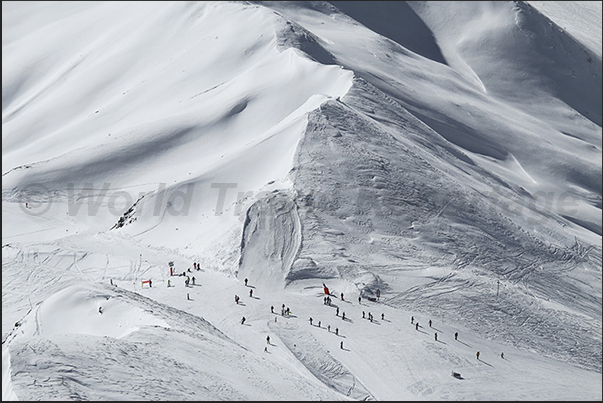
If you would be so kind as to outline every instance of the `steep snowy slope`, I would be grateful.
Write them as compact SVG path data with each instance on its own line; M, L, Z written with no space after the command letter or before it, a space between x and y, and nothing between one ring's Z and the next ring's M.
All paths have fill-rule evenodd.
M297 400L596 400L601 398L601 264L602 254L601 19L589 14L601 9L601 2L425 2L175 2L3 3L3 397L8 399ZM324 304L323 282L331 288L333 304ZM196 278L195 286L184 286L186 276ZM285 305L292 308L292 315L279 315Z
M388 303L441 315L445 306L447 316L493 338L503 339L601 371L600 329L601 195L601 61L573 39L556 30L549 35L551 22L528 5L508 3L412 3L408 6L358 2L312 3L266 3L315 34L338 61L361 77L341 101L329 101L313 114L299 151L294 179L303 230L303 246L289 279L321 277L346 279L349 288L371 295L379 288L388 290ZM369 30L382 16L406 12L409 6L430 27L444 59L421 57L392 40ZM385 23L380 28L404 45L407 33ZM505 299L494 298L499 281L507 295ZM493 325L501 320L509 326L508 332ZM596 349L574 349L575 343Z

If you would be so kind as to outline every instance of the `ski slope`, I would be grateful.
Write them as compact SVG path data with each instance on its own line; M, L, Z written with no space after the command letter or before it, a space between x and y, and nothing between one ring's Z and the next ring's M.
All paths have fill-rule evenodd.
M601 2L233 2L3 2L3 15L3 233L3 400L601 400ZM332 304L324 304L323 282L330 288Z

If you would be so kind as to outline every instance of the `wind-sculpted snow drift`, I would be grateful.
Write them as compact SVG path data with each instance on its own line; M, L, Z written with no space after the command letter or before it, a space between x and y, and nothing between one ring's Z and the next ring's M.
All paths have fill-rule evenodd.
M243 231L241 245L241 258L237 275L241 278L259 278L271 281L271 284L261 284L270 289L283 287L301 246L301 229L296 205L289 196L276 193L259 200L248 209Z
M600 35L585 43L580 19L557 13L555 21L532 2L213 2L3 3L3 397L8 399L285 400L450 400L601 399L601 192L601 70ZM324 301L323 284L330 286L332 303ZM449 376L451 370L461 370L462 382ZM408 324L411 315L423 325ZM450 335L460 330L458 344ZM507 358L494 361L503 349ZM434 319L433 332L424 322Z

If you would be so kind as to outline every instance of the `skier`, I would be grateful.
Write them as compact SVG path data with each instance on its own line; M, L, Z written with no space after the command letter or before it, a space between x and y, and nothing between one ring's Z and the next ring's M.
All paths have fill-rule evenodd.
M476 358L479 360L480 353L479 350L476 354Z
M101 308L100 305L98 310L101 315L103 313L102 308L102 306Z
M382 320L384 320L384 313L382 313L381 316Z
M365 318L365 313L366 312L362 311L362 317Z
M189 284L189 279L187 276L187 279L185 281L185 286L187 286L188 288Z
M411 324L415 323L414 322L414 316L411 316Z
M240 296L236 295L234 297L236 303L238 304L239 302L239 297Z
M330 332L330 325L328 325L327 328L328 332Z
M152 281L153 280L149 279L149 287L152 287Z
M339 314L339 309L337 306L336 311L336 316L340 315Z
M342 315L342 320L345 320L345 312L343 312Z
M187 300L190 300L190 297L188 292L187 295Z
M114 285L112 279L110 279L110 284L113 286Z
M416 322L416 330L418 330L419 326L419 322Z
M310 325L312 325L312 321L313 321L312 317L310 317L309 320Z
M343 341L341 341L340 344L340 348L343 349Z
M171 283L169 279L168 278L167 286L170 287L171 287Z
M274 306L271 306L271 313L274 313Z
M432 325L432 321L430 319L429 321L428 324L429 322L429 327L433 326Z
M250 297L252 297L253 289L250 289L249 294Z
M195 278L193 275L192 280L192 284L195 285Z
M247 286L248 280L246 277L244 280L245 286Z
M243 316L241 320L241 324L245 324L244 323L246 319L244 316Z
M435 334L435 341L437 341L437 331Z
M197 265L195 261L193 264L195 271L197 269Z
M358 298L358 302L360 305L361 301L361 296L359 296Z
M344 295L342 291L341 296L341 300L344 301Z
M459 339L458 338L458 332L455 332L455 340Z
M320 329L321 325L321 321L318 322L318 326Z
M335 334L338 335L338 328L335 329Z
M505 353L501 352L501 358L504 359L504 354Z
M266 339L267 340L267 344L270 344L270 336L268 335Z

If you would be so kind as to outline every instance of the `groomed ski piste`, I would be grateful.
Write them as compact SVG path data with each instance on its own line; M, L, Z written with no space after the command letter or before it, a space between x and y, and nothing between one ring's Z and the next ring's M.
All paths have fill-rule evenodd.
M219 2L53 3L3 2L3 400L601 400L601 2ZM324 284L329 288L331 304L325 304Z

